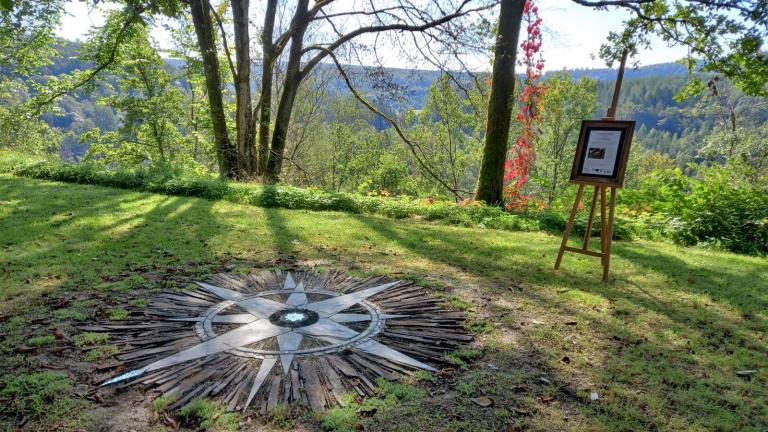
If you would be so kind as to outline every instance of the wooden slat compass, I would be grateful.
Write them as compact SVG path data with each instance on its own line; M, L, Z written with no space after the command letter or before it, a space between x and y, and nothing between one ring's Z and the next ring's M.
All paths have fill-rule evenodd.
M616 111L628 53L626 49L622 55L621 64L619 68L612 101L606 116L600 120L584 120L582 124L571 174L571 182L579 185L555 264L555 270L559 269L565 251L599 257L603 267L603 280L607 282L610 268L610 256L615 214L616 192L618 188L622 187L634 129L635 121L615 120ZM581 247L568 247L568 242L586 185L593 186L594 190L583 240ZM600 251L589 250L589 243L599 196L600 206ZM610 201L605 200L610 190Z

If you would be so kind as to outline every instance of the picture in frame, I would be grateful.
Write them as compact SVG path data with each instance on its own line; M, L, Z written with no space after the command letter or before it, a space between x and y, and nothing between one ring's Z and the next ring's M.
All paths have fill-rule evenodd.
M581 127L571 174L571 181L575 183L590 184L618 187L622 187L634 130L635 121L615 120L584 120Z

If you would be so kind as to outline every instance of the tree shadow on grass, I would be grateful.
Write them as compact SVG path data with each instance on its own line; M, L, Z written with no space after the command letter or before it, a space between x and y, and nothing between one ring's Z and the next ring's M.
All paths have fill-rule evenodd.
M582 406L609 429L655 428L665 425L695 425L718 428L727 423L745 429L759 424L760 412L766 410L752 406L750 394L758 400L766 400L765 388L756 383L738 378L732 368L749 369L766 365L768 350L759 329L765 329L765 323L758 317L748 324L733 314L726 315L718 309L692 307L689 301L683 301L673 293L699 294L702 290L690 284L677 284L668 291L648 289L623 278L607 284L601 283L597 274L588 275L572 271L555 272L539 268L531 257L543 253L540 242L505 244L494 242L482 244L471 243L474 236L460 230L435 230L419 225L392 225L366 217L357 217L358 221L410 251L429 260L446 265L483 279L483 291L492 295L524 297L540 311L563 317L575 317L592 328L593 342L609 350L601 361L601 370L590 368L578 372L596 381L611 393L609 403L592 403L582 400ZM703 272L701 267L663 253L655 255L639 246L617 243L614 249L617 255L639 266L644 271L658 273L677 280L696 274L703 286L715 286L713 280L725 286L712 298L743 312L755 311L754 296L744 297L738 285L765 279L762 274L738 274L726 269ZM549 286L562 286L599 296L609 302L610 315L596 315L589 310L559 298ZM520 293L506 289L510 277L533 286ZM559 369L559 360L556 347L546 360L550 369ZM656 316L671 322L670 326L650 325L645 321ZM548 337L560 338L568 329L562 326ZM489 241L495 233L488 230ZM558 246L552 241L552 252ZM517 273L512 265L520 266Z
M768 259L760 266L755 258L734 255L730 257L734 264L751 261L748 271L744 266L739 266L735 270L724 263L720 266L714 267L701 263L697 264L685 261L674 255L660 251L626 245L615 249L616 255L652 271L662 273L668 277L675 290L679 290L694 294L706 295L719 302L725 302L739 309L742 313L747 314L768 310L768 289L760 291L759 283L764 287L768 287Z
M0 280L4 288L0 294L6 298L17 295L23 300L32 290L36 294L55 290L61 287L77 290L89 290L100 284L103 278L133 267L182 264L186 261L202 261L213 258L206 245L206 240L221 231L221 225L210 215L213 202L122 191L101 187L80 187L15 179L4 179L0 184L0 192L6 200L18 201L11 210L0 217L0 230L7 233L0 246L3 257L0 269Z

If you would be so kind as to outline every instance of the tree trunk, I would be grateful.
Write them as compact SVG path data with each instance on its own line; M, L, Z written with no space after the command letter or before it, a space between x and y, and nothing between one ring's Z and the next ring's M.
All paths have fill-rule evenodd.
M237 145L239 156L239 168L241 175L249 177L253 175L255 166L254 137L252 130L252 105L250 83L250 62L249 9L249 0L231 0L234 30L234 35L236 59L236 75L234 79L236 98L236 113Z
M217 52L214 40L213 29L208 0L190 0L189 2L194 26L197 37L202 59L210 110L211 119L220 176L232 179L237 178L238 170L237 149L231 144L228 134L222 98L222 91Z
M309 0L299 0L296 12L291 23L291 27L296 29L291 38L291 46L287 66L286 76L275 120L270 154L265 175L266 179L271 182L278 182L281 171L289 123L298 88L302 80L301 62L304 35L309 21L307 12Z
M275 54L275 47L273 43L273 37L276 11L277 9L277 0L268 0L263 30L261 38L263 53L263 58L261 88L261 93L258 105L259 113L259 125L258 132L259 136L258 153L258 159L256 171L259 175L265 174L270 152L269 143L270 133L272 90L273 85Z
M496 205L503 203L503 187L504 165L508 148L509 131L514 100L515 75L514 70L519 36L525 0L502 0L494 56L494 63L483 154L480 172L475 196L476 200L483 201L489 204Z

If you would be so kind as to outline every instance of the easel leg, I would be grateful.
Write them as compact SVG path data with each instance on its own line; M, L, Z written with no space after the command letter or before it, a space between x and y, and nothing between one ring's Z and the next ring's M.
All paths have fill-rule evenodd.
M612 239L614 220L615 211L616 193L616 188L611 187L611 193L609 209L609 216L608 223L606 229L606 249L604 254L605 258L604 264L603 279L605 281L607 281L609 272L610 264L610 259Z
M562 259L573 225L576 214L578 210L578 206L581 200L585 185L581 184L580 183L577 193L569 219L566 228L556 261L554 268L555 270L559 269Z
M601 211L600 220L600 243L601 261L601 265L605 266L605 262L606 240L606 227L607 223L606 214L606 193L605 188L601 187L600 190L600 213Z
M583 250L588 250L591 234L596 206L599 190L603 188L599 186L595 186L595 188L591 205L583 242Z

